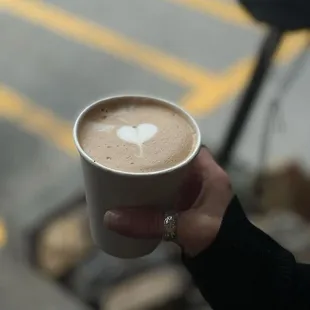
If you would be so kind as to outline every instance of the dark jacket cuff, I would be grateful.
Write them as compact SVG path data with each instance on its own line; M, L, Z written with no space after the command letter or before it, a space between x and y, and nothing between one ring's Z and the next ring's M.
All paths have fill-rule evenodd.
M233 306L237 306L241 309L248 307L252 309L277 309L281 307L286 308L287 305L292 303L292 294L296 264L293 255L278 244L266 234L250 223L241 207L238 198L234 196L224 216L220 230L215 240L210 247L194 258L190 258L183 255L183 261L204 296L215 310Z

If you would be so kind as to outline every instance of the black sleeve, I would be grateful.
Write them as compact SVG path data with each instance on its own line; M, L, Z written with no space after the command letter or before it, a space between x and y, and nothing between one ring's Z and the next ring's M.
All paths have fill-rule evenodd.
M238 310L247 309L292 309L297 310L310 309L310 266L296 263L293 255L278 244L266 234L249 222L236 196L234 197L229 206L223 219L221 227L216 239L209 248L193 258L189 258L183 255L183 261L204 297L214 310L234 309Z

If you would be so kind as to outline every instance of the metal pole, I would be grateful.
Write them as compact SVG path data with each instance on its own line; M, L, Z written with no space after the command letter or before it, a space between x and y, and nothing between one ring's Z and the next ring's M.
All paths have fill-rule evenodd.
M234 149L236 146L248 119L249 119L250 113L253 110L254 104L257 98L265 80L268 72L272 64L272 60L275 53L281 42L284 32L284 31L277 29L271 29L264 40L258 56L258 60L251 79L243 94L238 107L226 134L223 144L218 155L218 161L221 166L225 167L229 165Z

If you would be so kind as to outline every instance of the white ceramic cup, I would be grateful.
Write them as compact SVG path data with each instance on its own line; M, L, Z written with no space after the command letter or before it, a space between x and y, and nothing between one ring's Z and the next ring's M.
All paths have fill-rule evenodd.
M107 229L103 222L105 211L123 206L156 206L164 211L173 208L180 193L180 188L184 180L189 165L198 153L201 145L201 135L197 124L193 118L186 112L176 105L164 100L156 98L141 96L118 96L102 99L92 104L82 111L75 122L73 135L75 143L80 155L82 165L91 231L94 242L105 252L116 257L125 258L134 258L143 256L150 253L156 248L160 241L159 239L147 240L141 240L129 238L120 235ZM102 106L109 104L113 101L122 101L130 103L133 99L136 105L141 100L144 104L149 101L168 106L177 112L183 115L196 132L196 136L195 145L191 154L180 163L169 168L154 172L141 173L137 173L115 170L93 161L89 155L83 150L79 141L79 127L82 119L94 108L99 105Z

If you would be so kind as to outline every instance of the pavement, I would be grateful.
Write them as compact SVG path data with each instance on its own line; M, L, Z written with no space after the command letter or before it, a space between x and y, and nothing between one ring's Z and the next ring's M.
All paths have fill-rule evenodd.
M0 304L3 309L13 310L24 309L39 309L54 310L58 309L77 310L90 310L87 306L83 305L77 298L75 298L56 284L37 274L34 274L31 270L21 263L16 261L7 253L1 253L0 258L1 273L0 282Z
M255 54L266 32L266 26L255 24L233 0L104 0L47 0L0 0L0 142L3 146L0 155L0 247L10 245L16 226L32 222L82 188L82 181L77 154L71 137L72 123L81 109L99 98L117 94L132 93L145 94L165 98L179 104L196 117L201 129L204 142L216 150L221 144L224 133L255 61ZM310 169L310 148L308 118L310 110L309 99L310 56L293 88L285 97L282 104L281 114L285 121L285 129L274 133L267 163L273 165L294 158ZM269 105L282 75L308 42L308 32L299 32L287 35L281 47L273 70L235 155L235 160L240 160L253 170L257 168L260 140Z

